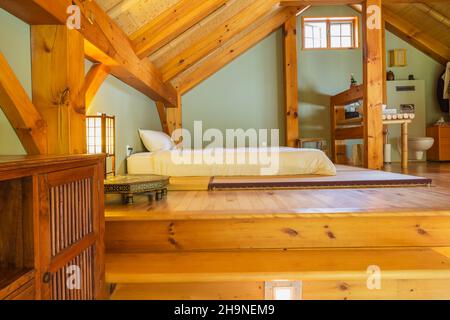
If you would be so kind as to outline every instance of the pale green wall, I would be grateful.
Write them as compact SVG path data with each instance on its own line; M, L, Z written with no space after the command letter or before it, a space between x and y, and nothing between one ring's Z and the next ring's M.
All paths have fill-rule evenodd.
M320 17L331 16L354 16L358 14L355 11L347 6L326 6L324 7L313 7L297 18L298 30L298 41L299 81L299 94L300 136L306 138L326 138L329 142L330 136L330 97L349 88L351 75L353 73L358 83L362 83L362 49L342 50L302 50L302 30L301 25L302 17L309 16L316 16Z
M145 150L139 138L138 129L146 129L161 130L161 127L156 107L153 101L129 86L112 76L109 76L96 95L88 111L88 115L94 115L98 113L103 113L116 116L116 126L117 170L121 173L125 172L126 145L133 146L135 152L140 152ZM86 61L86 71L92 63Z
M268 129L279 128L282 141L284 140L283 105L283 88L281 30L274 33L250 50L192 90L183 96L183 126L192 132L194 121L203 121L203 129L216 128L225 133L225 129L235 129L264 128Z
M5 11L0 8L0 50L7 60L27 93L31 98L31 67L30 44L30 27ZM9 155L26 154L15 132L0 107L0 154Z
M437 121L440 117L444 116L447 120L449 115L445 115L440 111L436 96L436 86L439 75L444 71L444 67L433 59L413 47L406 42L391 33L387 32L386 37L386 47L387 51L394 49L407 49L407 67L389 67L389 57L388 60L388 70L392 70L396 76L396 80L407 80L410 74L414 74L416 80L425 80L426 104L426 120L427 126Z
M121 174L125 169L126 145L130 145L138 152L144 150L138 134L138 128L161 130L158 115L153 101L110 75L106 80L95 97L89 110L89 114L103 113L116 116L117 150L117 169ZM31 97L31 68L30 45L30 29L28 25L0 9L0 48L30 97ZM25 154L23 147L5 116L0 109L0 154ZM86 62L86 72L92 63Z

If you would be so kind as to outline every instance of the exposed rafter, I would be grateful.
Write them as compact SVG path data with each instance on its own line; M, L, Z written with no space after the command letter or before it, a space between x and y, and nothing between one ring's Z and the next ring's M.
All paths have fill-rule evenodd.
M132 43L137 55L142 58L150 55L168 43L218 9L231 0L181 0L181 1L141 28L130 36Z
M161 68L164 81L167 81L172 79L221 46L230 39L255 23L259 19L267 15L274 10L274 6L278 3L278 0L257 0L242 11L221 24L220 26L208 34L199 41L170 60Z
M302 7L300 8L282 8L271 14L261 19L252 31L243 36L235 42L225 44L218 53L214 53L202 60L197 67L192 71L187 71L181 75L178 80L180 93L184 94L195 87L238 57L257 44L273 32L278 29L291 17L297 13L305 11L308 7Z
M65 24L68 16L66 12L67 8L74 3L81 7L82 19L80 32L91 45L87 54L90 58L107 65L111 68L111 74L157 101L163 101L169 106L176 106L177 100L177 93L171 85L163 82L161 72L147 59L141 61L135 53L127 36L94 1L70 0L29 0L25 1L9 0L0 0L0 6L14 15L31 24ZM98 60L100 56L103 60Z
M43 119L38 111L31 101L3 55L0 51L0 106L17 134L26 152L32 155L47 153L47 132L46 123Z

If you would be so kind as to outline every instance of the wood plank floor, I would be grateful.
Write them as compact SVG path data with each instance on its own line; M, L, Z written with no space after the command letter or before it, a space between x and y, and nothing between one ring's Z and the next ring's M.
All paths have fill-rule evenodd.
M386 171L402 173L427 177L433 179L433 187L393 188L351 189L287 190L216 191L170 191L166 200L159 202L148 203L147 197L137 197L134 205L126 206L122 205L118 198L109 197L106 207L106 219L110 221L125 219L126 220L173 220L230 218L285 217L292 217L292 215L333 215L371 214L376 213L381 215L392 214L403 215L419 212L423 215L436 213L444 215L450 214L450 163L412 163L409 169L402 171L398 165L387 166Z

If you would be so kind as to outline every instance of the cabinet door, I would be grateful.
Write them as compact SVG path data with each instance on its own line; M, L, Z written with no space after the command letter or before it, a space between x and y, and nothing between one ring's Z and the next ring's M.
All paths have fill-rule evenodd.
M43 175L38 178L39 200L39 254L40 266L39 271L41 298L55 300L90 300L102 297L102 289L104 285L104 256L103 233L104 229L103 208L103 184L100 166L87 166Z

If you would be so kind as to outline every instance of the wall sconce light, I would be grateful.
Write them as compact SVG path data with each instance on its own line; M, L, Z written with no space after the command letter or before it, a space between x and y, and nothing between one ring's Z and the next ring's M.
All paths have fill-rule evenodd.
M390 67L403 67L407 66L407 53L406 49L395 49L389 51L390 57Z
M106 154L105 173L105 178L109 175L115 176L115 162L116 158L115 145L115 116L108 116L105 114L100 115L90 116L86 116L87 149L89 154L98 154L102 153Z

